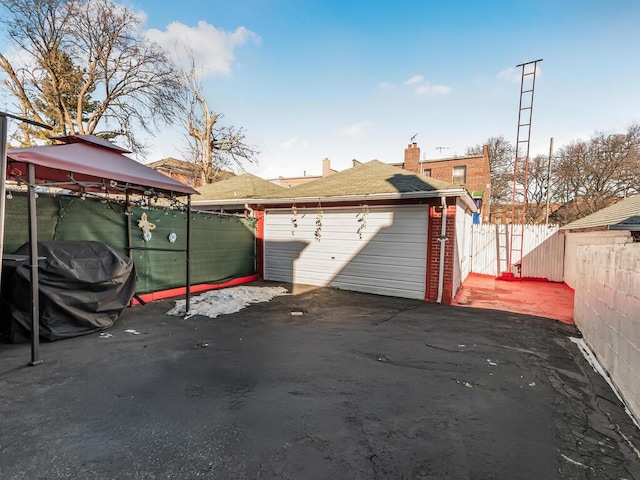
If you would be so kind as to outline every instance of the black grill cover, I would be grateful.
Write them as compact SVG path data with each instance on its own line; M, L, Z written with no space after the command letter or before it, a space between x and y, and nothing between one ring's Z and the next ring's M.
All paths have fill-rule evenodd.
M39 261L40 338L51 341L92 333L111 327L131 300L136 290L137 280L133 261L105 244L91 241L38 241L38 255L46 258ZM29 338L31 330L30 271L29 262L24 262L15 271L12 277L10 295L12 321L10 341L20 341L20 337ZM16 250L16 254L28 255L30 247L26 244Z

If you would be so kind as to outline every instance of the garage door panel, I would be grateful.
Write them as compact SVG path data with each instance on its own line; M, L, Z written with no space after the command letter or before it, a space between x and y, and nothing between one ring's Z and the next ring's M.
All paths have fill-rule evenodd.
M423 244L403 244L401 248L396 243L380 242L375 247L375 253L363 246L363 242L349 244L341 241L339 246L334 245L325 239L321 240L322 245L316 245L302 250L306 258L322 259L328 261L338 260L345 261L351 260L357 256L386 256L394 258L409 258L424 257L426 246ZM279 256L289 256L297 258L299 255L298 251L287 250L286 246L280 245L274 246L268 241L266 247L272 255Z
M333 265L333 270L344 269L344 265L347 263L356 265L362 263L373 267L377 266L381 269L390 266L396 266L401 267L406 266L420 268L416 266L416 262L414 258L400 257L376 256L358 255L350 259L348 255L344 254L340 255L335 255L335 259L328 259L321 255L310 255L306 255L306 261L311 268L321 268ZM282 256L278 258L287 258L295 260L295 257L286 257Z
M424 297L424 291L409 288L416 286L413 284L408 284L408 287L402 288L402 285L394 285L387 287L378 284L365 286L360 283L351 283L344 281L334 281L328 286L335 288L366 293L391 296L401 296L397 294L400 288L403 293L402 297L405 298L418 299L422 300Z
M323 212L320 241L315 239L316 210L299 211L296 220L297 228L292 226L290 210L267 210L265 217L265 279L340 288L351 290L412 298L424 298L426 277L426 251L428 210L426 206L388 207L384 209L372 209L366 218L367 224L360 239L357 234L358 224L356 215L361 209L340 209Z

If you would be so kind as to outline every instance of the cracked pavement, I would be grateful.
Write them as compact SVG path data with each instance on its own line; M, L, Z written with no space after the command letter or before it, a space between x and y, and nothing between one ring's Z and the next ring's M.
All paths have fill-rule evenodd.
M569 337L579 335L574 327L538 317L488 310L438 305L417 301L317 288L298 295L283 296L216 319L197 317L182 319L164 315L175 303L169 300L128 309L105 339L98 334L41 345L42 366L28 367L29 345L0 344L0 477L4 479L340 479L640 479L640 433L604 379L594 372ZM123 333L131 327L142 333L135 336Z

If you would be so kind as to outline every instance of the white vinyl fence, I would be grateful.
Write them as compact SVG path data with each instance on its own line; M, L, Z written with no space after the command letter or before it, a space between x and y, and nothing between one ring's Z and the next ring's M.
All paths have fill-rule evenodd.
M563 282L563 274L564 238L559 234L557 225L525 225L523 230L521 225L492 224L473 225L470 249L470 271L479 274L498 276L504 272L512 272L519 275L518 270L510 267L509 262L513 265L521 263L523 277L545 278L550 281ZM511 235L514 235L514 243L516 241L518 258L509 259ZM525 258L520 258L519 246L522 240L523 244L522 254Z

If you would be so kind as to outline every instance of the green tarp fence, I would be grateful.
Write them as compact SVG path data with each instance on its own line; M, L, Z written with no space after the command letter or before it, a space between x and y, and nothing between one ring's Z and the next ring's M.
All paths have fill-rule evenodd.
M38 239L43 240L88 240L102 242L126 254L128 245L127 221L131 222L132 238L132 253L139 280L137 293L142 294L185 286L186 266L187 215L185 211L165 208L132 208L130 215L122 204L91 199L82 200L78 197L41 195L37 200L38 226ZM205 212L192 212L191 284L214 283L255 274L255 219L216 215ZM4 251L9 254L28 241L27 196L14 194L6 203ZM147 220L156 226L149 241L144 240L142 231L137 224L144 212L147 216Z

